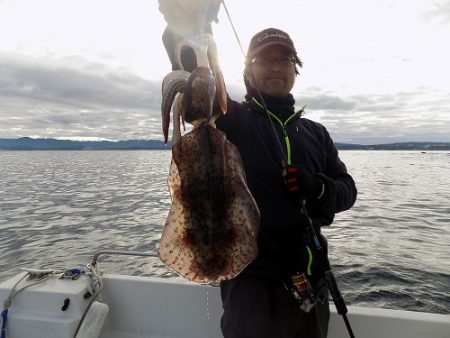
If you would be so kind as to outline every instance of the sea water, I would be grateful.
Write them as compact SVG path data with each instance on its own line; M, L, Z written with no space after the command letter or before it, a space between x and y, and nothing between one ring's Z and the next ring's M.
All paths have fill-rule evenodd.
M170 205L170 199L166 182L171 153L163 150L143 151L24 151L0 152L0 281L15 274L23 267L44 268L67 268L91 262L94 252L102 248L126 250L152 251L156 249ZM348 304L450 314L450 152L392 151L341 151L340 155L357 183L359 199L351 210L338 214L333 225L322 230L329 242L330 259L339 285ZM117 256L102 256L99 262L101 269L114 273L179 278L156 258L144 258Z

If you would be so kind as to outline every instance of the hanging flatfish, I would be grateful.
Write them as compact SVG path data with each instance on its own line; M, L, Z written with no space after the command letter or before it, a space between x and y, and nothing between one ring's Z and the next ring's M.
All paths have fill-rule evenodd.
M163 83L163 97L162 108L164 133L167 138L170 117L170 107L175 100L174 106L172 159L168 181L172 202L159 245L158 253L161 260L183 277L199 283L208 283L233 278L247 266L258 254L257 243L260 215L256 204L246 184L245 174L239 152L235 146L227 140L223 132L215 128L214 120L223 112L226 105L223 83L216 86L217 80L214 76L218 72L206 67L198 67L187 77L186 71L176 71L167 75ZM191 131L182 136L180 130L180 117L195 127ZM218 101L219 110L213 112L214 100ZM224 81L220 76L219 81Z

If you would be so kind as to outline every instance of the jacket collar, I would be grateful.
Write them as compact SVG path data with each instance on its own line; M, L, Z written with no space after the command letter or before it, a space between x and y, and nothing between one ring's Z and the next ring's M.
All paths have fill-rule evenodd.
M296 120L296 118L300 118L304 111L304 107L297 111L296 112L293 105L287 106L283 104L279 105L272 102L274 101L268 101L273 104L269 104L266 100L265 102L270 116L283 124ZM247 103L248 103L252 110L265 114L264 106L262 102L254 97Z

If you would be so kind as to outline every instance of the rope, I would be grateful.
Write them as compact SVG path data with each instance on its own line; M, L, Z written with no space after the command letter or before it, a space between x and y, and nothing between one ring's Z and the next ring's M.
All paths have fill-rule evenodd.
M6 338L6 327L7 321L8 309L4 309L1 314L2 320L1 333L0 337L2 338Z
M91 284L88 288L88 292L91 292L92 297L85 310L78 324L73 337L76 338L79 331L85 319L87 314L93 303L99 296L100 293L103 288L103 283L101 278L99 274L99 267L98 263L94 266L88 264L87 267L89 271L84 274L91 278Z
M0 338L6 338L6 328L8 317L8 310L12 303L12 299L18 295L21 292L30 287L41 283L45 281L59 271L53 270L32 270L33 272L29 271L15 283L8 296L5 300L3 306L3 310L1 314L2 321L1 332ZM44 275L40 279L21 288L17 290L16 289L21 282L26 278L34 275L39 276Z
M40 279L21 288L22 289L15 290L18 285L27 277L32 276L33 274L29 272L27 273L21 278L16 283L11 290L10 294L6 299L4 302L4 308L9 308L11 304L13 298L19 294L21 292L30 287L41 283L45 281L55 274L55 273L59 273L56 271L50 271L52 272L48 272L45 276Z
M65 272L66 271L50 270L30 270L16 282L12 288L9 295L5 300L3 310L1 314L2 322L0 338L6 338L6 327L8 319L8 310L12 303L13 298L17 296L21 292L28 288L44 282L56 274ZM98 264L92 266L88 264L87 267L88 271L85 272L81 270L81 273L91 278L91 282L88 286L88 292L93 296L85 310L75 331L74 338L76 336L86 316L88 311L93 303L98 297L103 287L103 283L99 273L99 269ZM28 277L40 278L38 280L18 289L17 288L21 282Z

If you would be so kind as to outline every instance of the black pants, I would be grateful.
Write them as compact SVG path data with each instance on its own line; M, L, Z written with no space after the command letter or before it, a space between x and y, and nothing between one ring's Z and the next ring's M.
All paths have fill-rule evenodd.
M221 321L221 329L225 338L326 338L330 314L328 300L328 291L325 280L320 281L316 287L318 296L321 300L316 305L308 314L301 310L297 301L285 287L282 282L268 279L244 276L238 276L237 278L221 283L221 294L224 311Z

